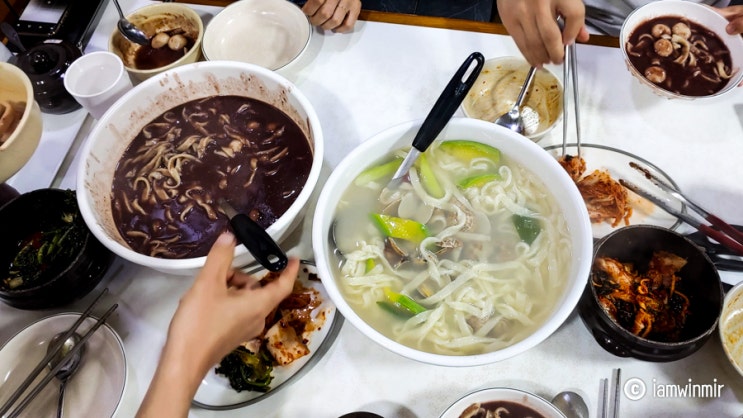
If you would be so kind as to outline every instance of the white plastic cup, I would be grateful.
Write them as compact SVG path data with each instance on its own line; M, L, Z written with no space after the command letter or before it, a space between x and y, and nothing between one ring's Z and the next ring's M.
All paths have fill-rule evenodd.
M95 119L99 119L118 99L133 87L132 83L120 58L116 55L107 51L96 51L82 56L74 61L65 72L64 85L66 89Z

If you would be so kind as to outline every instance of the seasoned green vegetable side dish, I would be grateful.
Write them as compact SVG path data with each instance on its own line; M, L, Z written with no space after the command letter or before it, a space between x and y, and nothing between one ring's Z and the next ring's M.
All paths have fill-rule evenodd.
M9 258L8 275L2 279L1 285L4 289L13 290L19 290L36 286L40 284L62 271L76 255L84 244L87 230L76 203L75 192L68 190L58 217L40 219L37 227L18 240L15 254Z

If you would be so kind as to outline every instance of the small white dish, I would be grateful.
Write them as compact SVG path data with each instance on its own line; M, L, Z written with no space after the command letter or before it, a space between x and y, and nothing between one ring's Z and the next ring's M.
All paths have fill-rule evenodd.
M504 56L486 60L482 69L473 86L463 100L461 107L465 116L490 122L494 122L498 117L508 112L513 106L521 90L530 67L527 61L520 57ZM553 129L562 118L563 110L562 106L563 88L562 84L556 75L546 68L541 68L536 72L521 110L525 126L525 136L537 142L548 132Z
M81 418L101 418L113 416L118 408L127 383L127 368L123 344L118 335L108 324L103 324L87 341L86 350L80 369L68 382L65 393L63 412L63 416ZM41 319L27 327L11 338L0 350L0 404L4 403L35 367L45 356L48 342L52 336L70 328L79 317L80 313L62 313ZM53 379L26 408L23 416L39 418L56 417L59 388L59 380ZM82 335L95 323L96 319L89 317L78 327L78 333ZM45 369L37 378L32 385L40 381L49 369Z
M241 0L226 7L207 24L202 44L202 52L206 60L227 60L255 64L271 70L281 69L298 58L307 47L311 36L311 26L307 18L298 6L288 1L262 0Z
M312 333L308 342L309 354L294 361L286 366L274 366L272 374L273 378L268 392L243 391L238 392L231 387L226 377L215 373L216 364L208 373L202 381L192 403L198 407L211 410L226 410L244 407L263 400L277 392L284 387L297 380L315 364L327 350L339 331L342 323L342 316L336 313L336 308L318 278L316 267L302 263L300 267L298 279L303 286L314 288L319 292L323 302L312 313L313 317L324 317L324 324ZM248 272L260 278L267 272L261 269L262 273Z
M503 401L527 407L538 413L545 418L564 418L565 416L553 405L543 398L529 392L511 388L489 388L472 392L459 399L443 412L440 418L459 418L464 410L471 405L477 403L484 404L488 402ZM511 416L509 413L504 416ZM522 416L514 414L513 416Z
M677 188L676 184L667 174L650 162L642 158L622 150L596 144L581 144L581 155L586 163L585 175L597 170L607 170L614 180L624 179L641 187L659 196L663 196L663 192L649 181L638 171L630 167L629 162L635 162L646 168L652 173ZM679 219L659 208L647 200L633 193L628 191L630 203L633 209L632 215L629 220L629 225L644 224L659 226L674 230L682 223ZM623 221L614 228L608 223L592 223L593 239L599 239L617 229L626 226ZM562 144L545 147L547 151L556 158L560 158L562 154ZM577 155L577 144L566 144L566 153L573 156ZM668 200L670 205L680 211L685 211L685 207L679 202L675 200Z

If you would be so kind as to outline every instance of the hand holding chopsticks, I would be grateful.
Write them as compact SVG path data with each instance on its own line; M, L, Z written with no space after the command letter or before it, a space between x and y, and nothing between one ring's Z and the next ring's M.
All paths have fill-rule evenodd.
M69 329L64 332L55 345L48 351L46 355L36 366L0 408L0 416L4 416L14 404L24 393L39 374L47 365L52 358L61 350L65 342L79 327L90 314L93 308L105 293L109 290L105 288L86 309ZM16 408L7 415L8 418L13 418L18 416L28 405L54 377L55 375L66 363L64 359L69 358L82 348L95 331L104 324L108 317L114 312L118 305L114 304L107 310L81 338L79 342L62 357L63 360L58 362L42 379L18 404Z
M721 219L707 211L687 197L674 187L656 176L647 169L631 161L630 166L640 172L655 185L669 195L686 205L700 217L712 225L706 224L686 212L674 208L665 200L650 193L631 182L622 179L618 180L623 186L650 201L698 230L702 233L738 254L743 256L743 233Z

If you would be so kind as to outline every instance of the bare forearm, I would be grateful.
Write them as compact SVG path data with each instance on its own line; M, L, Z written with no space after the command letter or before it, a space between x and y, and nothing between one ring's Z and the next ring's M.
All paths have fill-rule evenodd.
M185 352L166 347L147 393L137 414L137 418L186 417L192 401L201 381L208 370L209 365L205 366L203 361L195 361L184 357Z

